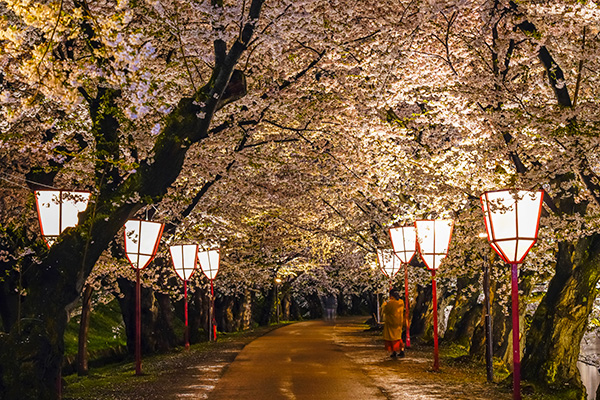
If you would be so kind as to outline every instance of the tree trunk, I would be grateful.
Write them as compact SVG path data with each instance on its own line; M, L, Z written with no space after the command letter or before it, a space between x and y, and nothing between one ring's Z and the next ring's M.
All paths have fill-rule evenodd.
M78 342L77 371L79 376L84 376L88 375L88 356L87 352L88 344L88 336L91 313L91 301L93 292L93 288L88 283L82 295L82 312L81 312Z
M156 294L152 289L141 287L141 343L143 352L148 352L165 351L171 348L179 342L174 332L172 321L173 317L171 309L171 302L167 295ZM118 283L123 296L118 298L126 330L127 340L127 346L130 353L133 353L135 342L135 283L125 279L119 278Z
M208 318L208 311L209 297L206 296L205 290L201 289L198 289L193 292L189 306L189 318L188 322L189 326L190 338L190 343L196 343L207 340L207 333L206 329Z
M244 299L242 309L242 314L241 321L242 319L241 329L243 330L250 329L252 325L253 316L252 315L252 308L253 296L254 298L253 292L246 288L244 294Z
M417 294L411 322L411 335L417 336L421 335L425 332L427 315L432 302L432 285L420 286L417 286Z
M464 346L469 346L481 313L482 305L478 304L479 292L470 291L468 288L473 282L474 278L470 278L462 277L457 280L457 284L456 293L454 301L454 306L449 315L448 322L444 336L444 340L449 341L456 342Z
M580 345L592 307L598 291L596 286L600 277L598 265L600 261L600 235L595 235L578 240L577 244L559 243L557 256L556 273L550 281L548 289L534 315L526 340L526 347L523 362L523 378L546 385L550 389L565 391L562 398L575 399L585 398L585 393L576 364L579 356Z
M263 309L261 313L261 317L259 321L260 325L268 325L274 321L275 311L276 313L275 306L275 288L271 286L268 290L264 299Z

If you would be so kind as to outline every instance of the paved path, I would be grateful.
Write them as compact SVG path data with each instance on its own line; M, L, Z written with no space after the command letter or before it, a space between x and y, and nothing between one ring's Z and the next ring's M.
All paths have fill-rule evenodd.
M386 399L382 393L363 372L361 368L347 357L342 348L334 343L335 326L321 321L309 321L294 324L274 331L248 344L238 355L235 360L228 368L208 397L212 400L229 400L241 398L253 400L302 399L350 400L369 399Z

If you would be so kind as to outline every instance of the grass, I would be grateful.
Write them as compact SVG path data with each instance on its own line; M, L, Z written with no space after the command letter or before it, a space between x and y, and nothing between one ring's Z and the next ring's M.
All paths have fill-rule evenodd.
M108 349L114 349L126 346L126 339L125 328L117 300L116 299L106 304L100 304L96 306L91 314L88 336L88 350L90 354L99 353ZM65 356L69 358L76 357L78 350L78 344L80 315L69 320L65 334Z

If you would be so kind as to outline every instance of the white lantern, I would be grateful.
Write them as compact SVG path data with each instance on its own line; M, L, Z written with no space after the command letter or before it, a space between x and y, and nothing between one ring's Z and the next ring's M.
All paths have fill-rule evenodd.
M218 272L220 260L220 249L212 249L210 250L198 250L198 261L203 272L210 281L214 280Z
M182 280L187 281L193 274L196 267L197 257L197 245L187 244L183 245L178 245L170 246L170 251L174 266L175 271Z
M486 191L481 197L482 208L484 213L486 229L489 242L493 248L505 262L512 264L522 263L525 257L537 239L543 199L543 194L541 190L536 192L517 190Z
M60 234L68 227L75 227L78 222L78 214L86 209L91 193L86 191L41 190L35 192L36 204L43 238L49 247L55 242Z
M400 260L393 250L389 249L378 249L377 252L378 263L383 273L391 279L399 270L402 264Z
M131 264L134 269L144 269L152 260L156 254L164 226L162 223L133 219L127 221L125 224L124 238L126 255Z
M417 240L420 254L422 259L430 270L437 270L443 260L447 255L453 229L453 220L441 219L436 220L417 220L415 224Z
M416 232L414 226L405 226L403 227L390 228L389 232L394 252L402 262L408 264L416 252Z

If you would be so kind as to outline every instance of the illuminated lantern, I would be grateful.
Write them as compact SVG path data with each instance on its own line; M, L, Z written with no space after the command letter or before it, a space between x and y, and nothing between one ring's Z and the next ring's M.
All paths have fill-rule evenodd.
M543 191L502 190L486 192L481 196L481 202L484 215L488 240L492 247L505 262L511 264L511 283L513 343L513 398L517 400L521 399L520 390L520 342L518 284L518 264L523 262L525 257L537 240L543 197Z
M135 346L136 368L136 375L141 375L141 294L140 271L146 267L152 260L156 254L164 226L164 224L155 222L132 219L125 222L124 239L125 249L126 255L132 266L136 271L136 339Z
M68 227L75 227L78 222L78 214L86 209L88 204L91 193L86 191L41 190L35 192L36 203L42 235L48 247L54 244L60 234Z
M189 338L188 315L187 285L187 281L191 278L196 268L197 258L197 245L186 244L188 245L178 245L170 246L170 251L175 271L179 277L183 280L184 284L185 332L184 334L185 338L185 348L189 350Z
M389 232L394 252L404 265L405 279L405 306L406 340L406 346L410 348L410 332L409 309L408 269L408 265L416 252L416 232L414 226L406 226L402 227L389 228Z
M202 250L198 249L198 261L203 272L210 281L211 299L211 303L209 315L209 340L216 340L217 331L216 324L214 320L214 287L213 282L218 272L220 261L220 250L218 249Z
M394 254L393 250L389 249L377 249L377 255L378 263L382 272L390 279L390 290L391 288L393 278L399 270L401 263L400 259Z
M447 255L453 229L453 220L437 219L439 220L417 220L415 224L418 247L421 257L432 275L433 318L434 348L434 359L433 370L438 371L439 367L438 330L437 299L437 292L435 274L442 261Z

